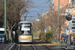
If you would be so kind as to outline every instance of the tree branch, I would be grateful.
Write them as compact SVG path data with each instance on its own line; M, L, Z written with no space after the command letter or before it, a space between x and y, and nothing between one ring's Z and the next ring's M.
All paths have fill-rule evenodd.
M16 23L11 27L11 31L15 25L16 25Z

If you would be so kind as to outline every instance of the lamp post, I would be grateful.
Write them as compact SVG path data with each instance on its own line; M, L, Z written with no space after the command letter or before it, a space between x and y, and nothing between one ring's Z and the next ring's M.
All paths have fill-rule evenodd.
M4 32L5 38L5 42L6 40L6 0L4 0L4 26L5 30Z

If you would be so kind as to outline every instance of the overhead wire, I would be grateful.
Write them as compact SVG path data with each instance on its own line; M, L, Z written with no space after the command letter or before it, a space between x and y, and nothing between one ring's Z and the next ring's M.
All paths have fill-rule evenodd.
M40 12L44 10L42 9L50 6L46 6L49 2L50 4L50 0L47 0L47 1L41 4L42 5L43 5L45 6L35 6L31 8L37 8L37 9L41 8L41 11L29 11L32 12ZM31 18L36 16L30 16ZM44 5L44 4L45 4L46 5Z
M47 1L37 6L29 7L32 8L38 8L36 9L44 7L50 7L48 6L41 6L48 3L50 1L47 0Z
M43 8L40 10L43 10L44 6ZM48 0L48 4L49 2L49 0Z

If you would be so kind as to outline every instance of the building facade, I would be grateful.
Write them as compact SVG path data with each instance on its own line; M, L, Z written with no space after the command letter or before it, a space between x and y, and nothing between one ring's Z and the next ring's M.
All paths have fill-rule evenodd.
M65 6L69 6L69 0L59 0L59 7L60 9ZM53 3L55 12L56 11L58 10L58 0L54 0Z
M64 12L68 14L69 13L73 16L75 16L75 0L59 0L59 9L63 8L63 7L67 6L69 8L66 8L66 12ZM54 7L53 5L54 11L56 11L58 10L58 0L53 0L53 3Z
M59 10L64 7L67 6L66 10L65 11L66 14L69 14L70 13L74 18L75 14L75 0L59 0ZM54 11L58 11L58 0L53 0L53 5ZM67 19L64 24L66 24L67 28L69 26L70 28L69 24L70 26L69 22L70 23ZM63 31L64 30L60 31L63 32ZM63 15L65 15L64 13ZM62 28L63 28L63 27L62 26Z

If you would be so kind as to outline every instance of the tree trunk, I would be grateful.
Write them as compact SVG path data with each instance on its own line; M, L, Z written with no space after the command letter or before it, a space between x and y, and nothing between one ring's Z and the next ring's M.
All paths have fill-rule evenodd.
M11 34L12 32L9 28L8 33L9 31L9 40L11 40Z

